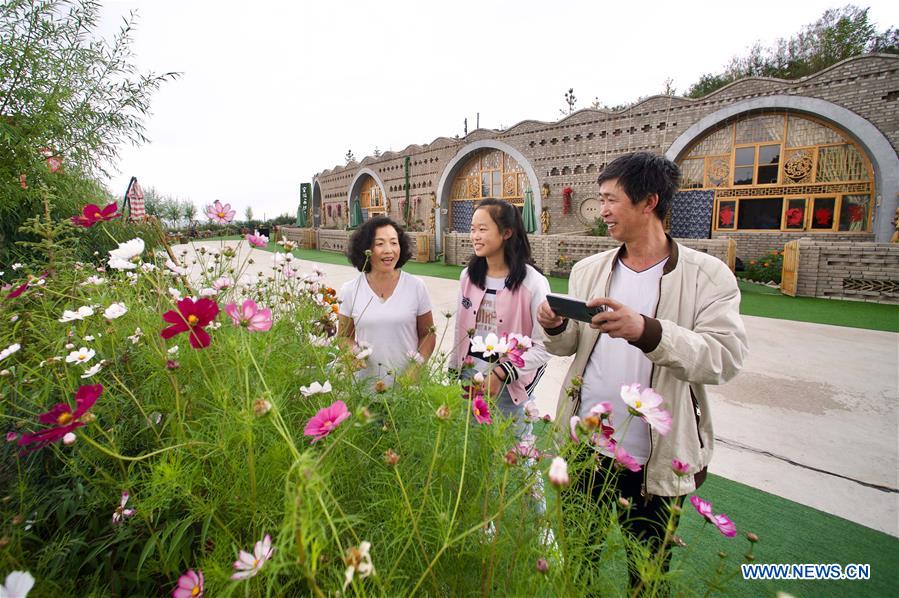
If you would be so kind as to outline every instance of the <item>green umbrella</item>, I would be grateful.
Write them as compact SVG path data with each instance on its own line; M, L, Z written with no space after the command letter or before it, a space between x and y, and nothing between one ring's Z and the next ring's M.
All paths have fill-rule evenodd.
M533 197L532 191L529 187L524 194L523 219L525 229L527 233L535 233L537 229L537 223L534 210Z
M352 211L350 215L350 228L356 228L362 224L363 219L360 201L358 196L356 196L353 201Z

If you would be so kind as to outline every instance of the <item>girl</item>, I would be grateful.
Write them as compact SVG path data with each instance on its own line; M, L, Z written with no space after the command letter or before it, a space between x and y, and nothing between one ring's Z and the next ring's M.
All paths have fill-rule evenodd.
M360 271L359 275L342 286L339 294L340 304L338 318L340 334L354 340L358 347L368 347L371 351L367 358L367 367L359 373L359 377L373 377L388 384L412 361L424 361L432 354L436 341L433 331L433 321L431 303L423 281L400 270L411 256L410 241L401 226L385 216L377 216L366 221L350 238L347 255L352 264Z
M549 357L542 343L542 329L536 319L537 311L550 289L547 279L532 265L531 250L521 215L516 207L504 200L486 199L480 202L472 217L471 238L474 254L460 276L460 290L456 321L454 347L450 365L460 370L467 355L473 359L475 369L483 375L487 394L495 398L498 409L506 416L516 418L519 438L527 432L524 415L525 406L541 376ZM507 361L499 362L496 357L471 351L471 329L474 336L485 338L491 333L499 337L515 334L529 336L533 346L523 354L524 366L518 367Z

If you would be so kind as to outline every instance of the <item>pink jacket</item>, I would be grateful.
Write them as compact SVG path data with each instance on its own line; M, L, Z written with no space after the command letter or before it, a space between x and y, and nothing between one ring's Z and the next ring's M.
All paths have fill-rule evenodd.
M525 279L515 292L505 288L496 293L495 308L497 315L497 337L515 333L531 337L533 345L523 356L525 364L523 368L516 368L510 364L504 364L509 375L507 387L515 405L521 404L528 399L527 387L532 383L539 369L547 363L550 357L543 344L543 330L536 320L537 307L545 300L546 294L550 291L547 279L529 265ZM474 330L476 325L476 315L486 291L471 282L466 269L461 273L459 298L456 315L455 337L450 362L451 367L460 368L463 358L468 355L470 344L469 330Z

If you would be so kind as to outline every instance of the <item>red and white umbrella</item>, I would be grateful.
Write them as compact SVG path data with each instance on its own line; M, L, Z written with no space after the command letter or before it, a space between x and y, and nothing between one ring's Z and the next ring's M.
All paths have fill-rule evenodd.
M146 215L143 192L136 178L132 177L125 195L125 200L123 206L123 212L125 205L130 205L130 211L128 219L131 221L145 221Z

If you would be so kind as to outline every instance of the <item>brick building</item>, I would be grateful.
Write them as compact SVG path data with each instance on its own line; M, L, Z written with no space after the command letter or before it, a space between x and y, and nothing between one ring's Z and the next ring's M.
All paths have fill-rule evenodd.
M553 123L526 120L502 131L479 129L460 139L438 138L424 146L415 145L320 172L313 179L313 222L317 228L345 228L353 201L358 197L364 217L383 212L417 230L429 231L439 253L444 232L467 232L473 205L482 197L500 197L521 205L530 193L539 225L535 234L577 233L592 226L598 213L596 176L607 163L626 152L649 151L664 154L681 166L685 178L671 210L668 226L674 237L736 239L740 258L754 258L793 239L810 238L820 241L890 241L899 190L899 56L876 54L847 59L814 75L794 81L760 78L744 78L700 99L656 95L620 112L584 109Z

